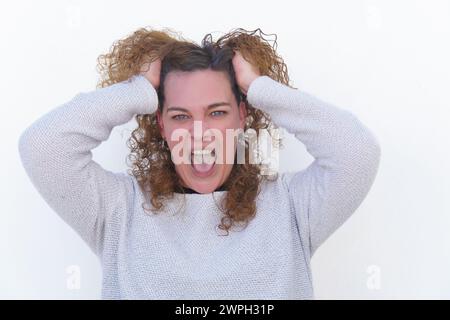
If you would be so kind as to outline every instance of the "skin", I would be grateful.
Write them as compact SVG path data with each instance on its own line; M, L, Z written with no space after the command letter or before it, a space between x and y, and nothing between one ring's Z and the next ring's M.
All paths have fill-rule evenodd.
M162 113L158 110L157 117L162 137L166 140L169 147L172 152L172 157L187 157L184 151L192 149L174 149L180 142L180 137L175 138L173 134L175 130L183 132L186 139L194 146L194 141L198 142L196 148L206 149L215 138L212 132L220 132L223 138L222 143L217 144L216 154L222 153L223 161L215 164L214 174L207 177L200 177L196 176L190 163L183 163L175 162L175 169L182 182L183 186L190 188L200 193L211 193L223 184L229 176L234 165L233 161L236 150L236 139L227 139L226 129L244 129L245 121L247 114L244 101L238 105L232 92L231 85L225 73L208 69L189 72L173 71L166 76L165 83L165 102ZM257 68L244 59L240 52L236 51L232 61L238 86L243 93L247 94L250 85L260 74ZM142 73L157 90L159 86L159 75L161 68L161 61L157 60L148 65L144 65ZM200 135L194 136L194 121L200 121L199 131ZM230 105L219 105L209 109L206 107L217 102L224 102ZM186 110L170 110L176 106ZM214 137L208 141L208 137Z

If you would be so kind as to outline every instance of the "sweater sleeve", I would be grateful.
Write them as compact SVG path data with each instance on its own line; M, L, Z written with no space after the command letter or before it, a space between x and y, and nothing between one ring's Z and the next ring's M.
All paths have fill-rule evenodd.
M300 233L305 237L310 256L312 256L318 247L339 227L344 223L359 206L365 198L373 183L378 170L381 152L379 142L372 132L354 115L350 112L328 103L300 90L291 88L266 76L260 76L251 83L248 91L247 98L251 105L268 113L276 126L284 128L304 144L308 152L314 157L314 161L304 170L282 174L282 178L288 188L290 197L294 205L296 218Z
M99 255L102 251L103 245L104 225L109 215L113 214L119 195L124 193L126 175L122 173L114 173L105 169L92 159L92 150L109 137L113 127L127 123L136 114L147 114L155 111L158 103L156 91L144 76L139 75L122 82L86 93L79 93L71 100L52 110L35 121L19 136L18 149L23 166L32 183L39 193L52 209L81 236L95 254Z

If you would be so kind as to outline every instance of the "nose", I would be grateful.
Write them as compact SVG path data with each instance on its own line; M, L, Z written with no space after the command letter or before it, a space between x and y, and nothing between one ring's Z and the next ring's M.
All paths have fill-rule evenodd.
M202 120L195 120L192 125L189 132L191 139L193 149L194 147L199 148L200 146L203 148L207 146L208 144L214 140L212 132L212 129L211 131L207 122Z

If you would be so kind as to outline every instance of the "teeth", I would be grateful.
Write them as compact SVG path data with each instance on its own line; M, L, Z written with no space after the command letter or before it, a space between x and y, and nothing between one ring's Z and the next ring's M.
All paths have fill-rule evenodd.
M212 150L209 150L206 149L202 150L194 150L193 153L195 155L208 155L212 153Z
M198 163L196 164L203 163L213 163L215 160L215 151L213 150L209 150L206 149L202 150L195 150L192 152L194 163Z

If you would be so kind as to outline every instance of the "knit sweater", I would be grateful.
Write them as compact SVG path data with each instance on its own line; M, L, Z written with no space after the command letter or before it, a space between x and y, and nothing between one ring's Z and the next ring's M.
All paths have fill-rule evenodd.
M223 214L217 205L228 191L216 191L208 194L192 193L188 194L176 193L166 204L164 212L153 214L143 209L144 195L133 175L123 172L111 172L93 160L91 150L107 140L113 128L126 123L135 115L155 112L158 104L157 93L145 77L139 75L122 82L88 92L80 93L69 101L43 115L23 131L17 143L22 163L32 183L42 197L55 212L78 233L100 260L102 271L102 299L314 299L310 261L317 248L354 213L366 196L373 183L379 167L380 147L377 138L355 115L303 91L286 86L266 76L260 76L251 83L247 93L248 102L269 114L276 125L285 129L303 143L315 160L302 171L281 173L272 181L264 181L256 201L257 213L245 229L231 230L227 237L217 227Z

